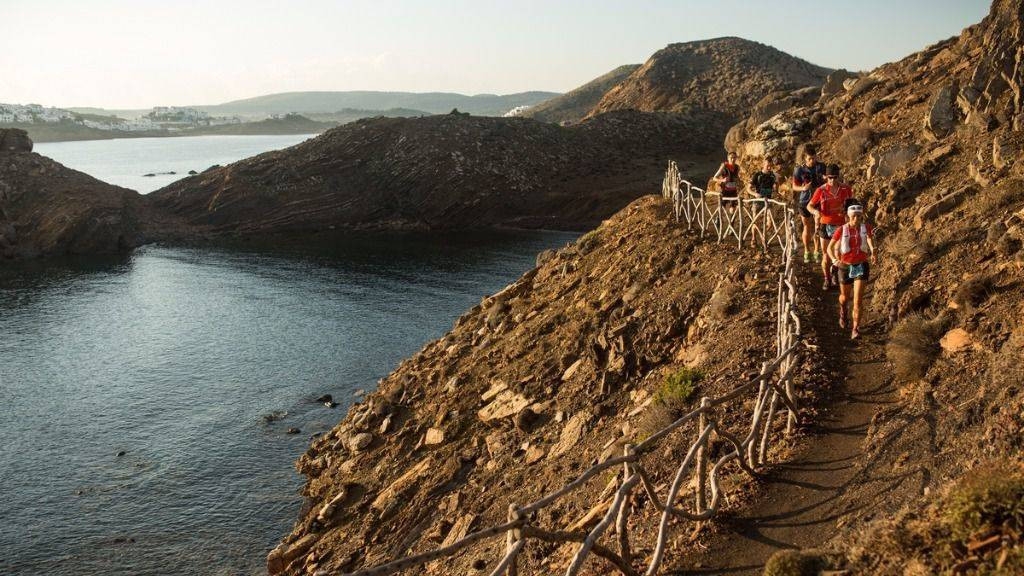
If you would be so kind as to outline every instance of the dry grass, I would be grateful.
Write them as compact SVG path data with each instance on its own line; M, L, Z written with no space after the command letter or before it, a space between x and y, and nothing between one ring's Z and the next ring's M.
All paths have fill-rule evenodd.
M596 230L591 230L580 237L576 242L577 249L581 255L587 254L601 244L601 238L599 232Z
M964 540L993 531L1019 533L1024 527L1024 472L1018 464L997 463L976 468L968 473L950 493L945 506L944 519L955 537Z
M895 376L905 382L920 378L925 374L939 352L939 341L946 321L939 319L930 320L918 313L913 313L902 319L895 327L886 346L887 359L893 364Z
M828 563L825 557L814 552L793 550L780 550L771 556L765 565L764 576L817 576L820 572L828 567Z
M980 193L973 196L972 204L977 213L983 216L994 215L1005 218L1006 207L1024 201L1024 180L1016 179L1002 179L993 186L984 190Z
M731 283L722 283L712 296L709 302L709 310L711 317L719 321L727 319L738 311L737 302L740 291L739 287Z
M912 229L912 227L903 227L897 234L893 235L889 241L885 243L885 253L894 255L905 262L912 256L922 259L926 258L934 252L935 247L930 238L930 235L920 233Z
M638 424L638 430L641 438L647 438L669 425L685 413L696 390L699 383L705 375L699 370L685 367L677 371L666 375L655 391L652 404L648 407Z
M994 275L986 274L979 274L970 277L959 285L954 295L954 302L962 309L966 311L972 310L986 301L993 294L995 281Z

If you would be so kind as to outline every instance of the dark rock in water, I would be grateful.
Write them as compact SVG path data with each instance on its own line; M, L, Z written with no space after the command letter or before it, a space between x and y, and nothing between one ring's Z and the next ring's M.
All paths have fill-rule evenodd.
M199 173L195 170L191 170L187 173L190 175L195 175Z
M120 452L119 450L116 454L117 457L122 457L126 455L126 451L122 450Z
M318 403L328 403L333 402L333 398L331 394L325 394L315 399L317 400L314 400Z
M301 429L294 427L287 429L287 434L292 435L301 433Z
M154 177L157 175L154 173L146 173L148 174L144 174L143 177Z
M287 411L274 411L267 414L263 415L263 420L267 423L272 423L281 420L287 416Z

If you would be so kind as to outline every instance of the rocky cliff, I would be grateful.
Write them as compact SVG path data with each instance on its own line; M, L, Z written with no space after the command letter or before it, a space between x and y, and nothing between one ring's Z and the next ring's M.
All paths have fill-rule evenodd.
M760 103L754 117L733 129L729 138L751 164L766 153L796 160L800 145L814 143L825 162L839 162L879 228L881 258L870 309L889 329L888 370L899 386L894 405L876 416L869 434L861 478L883 469L888 490L862 481L846 492L863 496L873 504L841 530L835 545L846 551L856 573L887 574L971 573L1012 574L1024 570L1024 546L1019 504L1024 482L1014 462L1020 461L1024 416L1024 260L1024 166L1020 159L1024 143L1024 75L1024 0L996 0L985 20L957 36L859 77L833 78L824 90L774 94Z
M23 130L0 129L0 256L6 259L53 255L91 253L111 253L126 250L138 244L143 236L140 220L145 220L140 196L135 192L106 184L87 175L67 168L56 162L32 152L32 142Z
M608 91L592 109L591 115L622 109L699 113L714 122L723 137L728 127L748 114L751 107L770 92L821 85L829 71L766 45L739 38L727 37L693 42L672 44L658 51L628 77Z
M560 486L599 459L621 454L623 444L645 438L689 409L702 394L715 395L735 387L737 374L755 375L761 362L775 354L770 344L776 295L775 256L729 250L703 241L674 222L669 204L658 197L639 199L569 247L539 255L537 267L460 317L451 331L405 361L331 431L316 439L296 466L308 479L303 492L308 501L292 534L267 558L270 573L305 574L354 569L451 542L473 530L504 521L510 502L526 503ZM505 543L492 540L478 544L454 560L429 564L410 573L450 574L489 573ZM597 522L591 494L576 493L543 514L545 525L583 527ZM564 572L573 547L539 543L528 555L529 573ZM668 482L688 443L669 442L663 461L651 472L656 483ZM635 519L637 530L654 531L658 518L650 507ZM809 360L799 376L810 404L815 391L803 378L816 369ZM743 484L741 472L727 474L730 490ZM743 414L725 414L724 420L741 419Z
M280 233L307 233L337 229L454 229L497 227L580 229L592 226L637 197L656 188L669 157L700 158L717 146L701 122L672 115L621 111L566 128L527 119L474 117L457 113L425 118L376 118L342 126L293 148L264 154L187 178L149 195L154 207L182 218L200 230L214 234L257 235Z

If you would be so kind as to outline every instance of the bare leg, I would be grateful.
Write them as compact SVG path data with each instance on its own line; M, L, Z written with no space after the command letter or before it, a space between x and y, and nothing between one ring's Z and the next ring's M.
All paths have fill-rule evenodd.
M839 317L840 327L846 329L847 311L847 305L850 298L850 294L852 289L851 285L840 283L840 291L838 299L840 308Z
M853 300L852 323L852 332L851 337L856 338L859 334L861 303L864 284L863 280L858 278L854 280L853 287Z
M814 225L813 218L801 216L803 225L802 236L802 241L805 254L811 253L817 249L817 244L814 233Z

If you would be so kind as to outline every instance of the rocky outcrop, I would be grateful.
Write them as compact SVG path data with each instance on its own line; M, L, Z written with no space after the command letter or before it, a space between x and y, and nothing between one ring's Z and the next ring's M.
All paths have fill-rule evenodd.
M135 246L143 236L139 225L140 215L144 211L138 193L106 184L87 175L67 168L52 160L31 152L32 143L23 130L0 129L0 259L26 258L48 255L97 253L115 253Z
M821 85L830 71L762 44L738 38L727 37L684 43L672 44L660 50L622 82L610 90L592 110L592 115L613 110L630 109L649 111L699 112L721 122L722 135L761 99L772 92Z
M609 90L624 80L638 68L640 64L632 64L618 67L611 71L581 86L566 93L531 107L524 112L523 116L541 121L562 124L569 124L578 122L585 118Z
M740 258L674 224L669 203L650 195L633 203L572 245L545 255L541 264L458 319L451 331L407 359L333 429L315 440L296 466L308 478L303 493L308 501L292 533L267 557L270 574L342 573L451 543L467 533L506 520L509 503L526 503L558 487L597 461L621 454L624 444L650 435L651 426L677 414L655 399L667 376L689 366L704 374L698 394L714 396L733 388L736 373L755 374L768 354L763 337L776 300L774 256L746 253ZM488 573L501 555L485 540L456 557L411 568L409 573L447 575ZM595 525L601 515L593 513L594 494L573 492L543 514L543 521L574 530ZM563 573L575 546L543 543L542 554L521 557L523 573ZM651 478L670 479L685 444L668 443L665 458L652 461ZM647 505L637 510L631 521L637 531L655 531L661 515ZM720 419L737 427L743 415L722 413ZM690 410L698 396L679 399L678 410ZM727 297L743 306L714 305ZM357 443L365 434L375 437L373 443Z
M675 115L620 111L565 128L524 118L487 118L456 114L419 118L376 118L339 127L298 146L265 154L186 178L148 196L153 205L208 233L237 235L304 234L344 229L456 229L502 227L577 229L592 226L639 196L656 189L668 158L693 158L712 152L715 146L707 128L698 121Z

